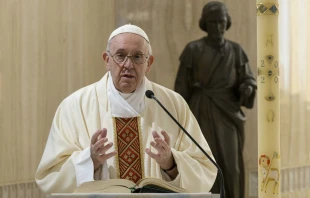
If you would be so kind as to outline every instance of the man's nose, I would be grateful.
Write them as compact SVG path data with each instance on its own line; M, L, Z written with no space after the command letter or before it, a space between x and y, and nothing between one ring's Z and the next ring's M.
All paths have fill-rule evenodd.
M127 69L132 69L133 67L133 62L131 58L131 56L127 56L127 57L124 63L123 62L123 67Z

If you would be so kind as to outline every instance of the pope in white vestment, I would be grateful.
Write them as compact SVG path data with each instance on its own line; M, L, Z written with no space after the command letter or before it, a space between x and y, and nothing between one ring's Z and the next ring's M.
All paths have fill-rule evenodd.
M184 99L177 93L171 90L150 81L144 76L142 82L133 93L125 94L118 91L113 83L111 72L109 70L100 81L79 90L72 94L61 102L56 112L47 142L43 155L35 176L36 181L41 190L45 193L53 193L72 192L78 186L84 182L96 180L106 180L119 177L118 154L108 159L102 164L100 174L96 176L94 168L94 164L90 155L91 138L98 129L107 128L107 138L115 143L110 150L117 150L116 137L115 117L122 117L126 118L137 117L140 134L141 163L142 177L153 177L162 179L171 182L192 192L209 192L215 180L217 172L216 168L212 163L183 132L154 100L148 99L145 95L145 90L152 90L155 95L168 110L191 135L206 152L213 158L212 154L196 120ZM153 138L152 131L165 131L170 137L170 142L171 150L174 160L177 165L178 174L175 178L171 179L167 173L162 170L158 163L145 152L147 148L156 153L156 150L150 145Z

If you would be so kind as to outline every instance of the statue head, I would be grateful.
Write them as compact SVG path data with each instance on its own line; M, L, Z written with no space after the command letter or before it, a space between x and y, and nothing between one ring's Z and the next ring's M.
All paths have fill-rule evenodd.
M231 25L231 18L228 13L228 11L224 3L215 1L212 1L207 3L204 7L202 11L201 17L199 21L199 27L204 31L208 33L208 37L212 37L215 39L219 38L223 38L225 31L229 29Z

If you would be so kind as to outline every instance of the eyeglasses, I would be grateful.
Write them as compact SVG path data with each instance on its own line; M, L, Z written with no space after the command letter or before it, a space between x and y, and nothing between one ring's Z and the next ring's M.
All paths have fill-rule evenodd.
M120 53L116 53L118 54L111 55L110 51L107 51L115 62L119 64L124 64L127 60L127 58L130 58L133 63L138 65L140 64L144 64L148 58L149 57L143 54L127 55Z

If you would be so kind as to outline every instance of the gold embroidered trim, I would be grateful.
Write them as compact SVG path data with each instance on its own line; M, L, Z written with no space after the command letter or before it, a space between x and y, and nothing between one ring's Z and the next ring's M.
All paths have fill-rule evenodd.
M138 125L139 136L140 150L141 165L142 177L143 178L145 178L145 154L144 152L145 148L145 144L144 146L142 145L143 139L142 132L141 117L139 117L141 116L137 117Z
M129 122L133 122L131 121L135 120L137 126L136 130L137 138L136 140L140 148L138 148L140 149L135 151L139 152L140 163L139 161L140 167L140 179L144 178L145 177L144 156L144 148L142 144L143 140L142 133L141 121L141 117L124 118L118 117L112 117L113 121L114 133L114 145L115 149L118 153L115 157L115 162L114 160L115 166L115 170L117 178L120 178L124 176L121 170L120 164L121 160L119 155L121 154L119 150L119 146L121 146L118 144L120 140L119 137L119 133L122 131L118 131L118 122L125 122L127 126L128 122L127 123L123 120L129 119L130 120Z
M116 127L116 121L115 117L112 117L113 124L114 142L114 148L117 152L118 150L118 141ZM120 174L119 161L118 152L115 157L114 163L116 172L116 177L119 178L120 178Z

